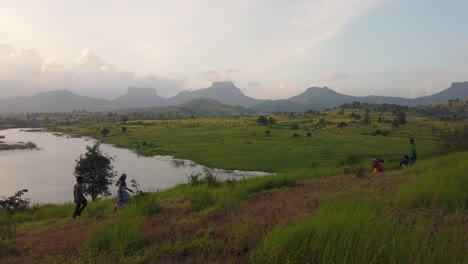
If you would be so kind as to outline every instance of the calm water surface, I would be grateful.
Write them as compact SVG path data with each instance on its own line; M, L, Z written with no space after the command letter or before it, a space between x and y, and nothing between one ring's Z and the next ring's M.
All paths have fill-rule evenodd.
M71 138L65 135L58 136L49 132L26 132L19 129L9 129L7 130L0 130L0 134L6 137L0 141L11 142L33 142L38 146L39 150L20 150L0 151L0 196L10 196L20 189L28 189L27 197L31 198L32 203L64 203L73 201L73 187L75 180L73 173L77 158L86 151L86 146L94 144L95 140L90 138ZM194 173L202 173L204 167L188 160L181 160L166 156L143 157L127 149L119 148L106 144L102 144L101 148L103 152L115 158L113 165L118 174L127 173L127 181L130 186L130 179L137 180L143 191L155 191L165 189L187 181L187 176ZM214 169L214 173L218 179L225 179L235 177L247 177L268 175L268 173L258 172L232 171ZM116 189L112 185L111 192L115 195Z

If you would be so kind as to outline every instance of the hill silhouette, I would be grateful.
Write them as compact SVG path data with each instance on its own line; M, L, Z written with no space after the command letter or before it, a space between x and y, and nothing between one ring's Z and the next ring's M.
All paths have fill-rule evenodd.
M154 88L129 87L126 94L112 101L74 94L67 90L45 92L29 97L20 97L4 99L0 99L0 113L49 112L68 112L85 110L90 112L103 111L113 111L125 109L164 106L178 106L195 99L208 98L230 106L247 108L255 112L299 112L311 110L322 110L335 107L347 103L357 102L382 104L380 103L395 104L406 106L413 106L444 103L451 99L459 99L468 98L468 82L455 82L448 88L436 94L412 99L400 97L378 96L372 96L361 97L342 94L328 88L310 87L305 92L287 99L273 100L260 100L244 95L241 90L231 82L214 82L211 87L201 89L193 91L184 91L173 97L167 98L159 96ZM190 103L193 107L196 102L203 104L203 100Z

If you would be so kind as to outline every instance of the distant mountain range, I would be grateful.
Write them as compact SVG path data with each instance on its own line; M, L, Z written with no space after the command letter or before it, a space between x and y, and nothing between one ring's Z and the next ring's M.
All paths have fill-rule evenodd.
M451 99L468 98L468 82L452 83L451 87L433 95L411 99L399 97L375 96L360 97L341 94L326 87L321 88L315 87L308 88L304 93L287 99L275 100L260 100L246 96L231 82L215 82L211 87L192 91L184 91L173 97L167 98L159 96L154 88L129 87L127 93L114 100L107 100L78 95L66 90L40 93L31 97L20 97L5 99L0 99L0 113L50 112L68 112L85 110L90 112L101 111L113 111L134 108L173 106L179 106L183 108L197 109L197 111L209 111L205 106L213 107L219 110L223 108L230 109L225 111L231 112L232 108L225 106L234 106L237 111L241 112L242 107L257 112L297 112L311 110L322 110L326 108L331 108L354 101L370 103L382 103L412 106L443 103ZM214 99L212 100L199 100L201 99Z

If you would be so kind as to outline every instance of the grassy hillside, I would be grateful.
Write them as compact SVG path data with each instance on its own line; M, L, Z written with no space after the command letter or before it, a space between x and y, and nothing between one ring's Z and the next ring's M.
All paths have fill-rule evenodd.
M116 213L112 213L112 200L92 202L80 220L71 220L72 205L53 205L39 207L14 215L18 234L15 249L16 254L3 258L3 263L24 263L39 260L43 263L110 263L152 263L157 262L214 263L302 263L306 262L379 263L464 263L468 260L465 252L468 241L467 211L468 205L468 181L464 173L468 168L468 151L441 157L436 157L418 163L410 169L356 178L352 175L321 177L337 173L335 169L327 171L308 169L231 183L195 182L133 200L132 204Z
M53 126L54 130L96 137L107 143L129 148L146 155L164 154L191 159L207 166L280 172L271 176L219 182L207 171L203 177L164 191L135 196L126 208L113 213L114 199L90 202L80 219L71 219L74 204L36 206L10 216L0 212L0 254L2 263L290 263L464 263L468 261L466 251L468 240L468 204L467 151L441 155L440 133L463 127L465 123L444 121L408 114L406 124L392 125L395 114L357 109L337 109L326 113L281 114L269 116L268 125L258 124L257 118L199 119L168 121L141 121L94 123L76 126ZM398 170L398 163L402 155L409 152L409 137L415 138L418 154L416 165L404 170ZM384 174L370 174L370 161L375 155L384 158ZM112 133L104 137L99 133L106 126ZM367 113L371 123L362 122ZM465 134L453 133L464 140Z

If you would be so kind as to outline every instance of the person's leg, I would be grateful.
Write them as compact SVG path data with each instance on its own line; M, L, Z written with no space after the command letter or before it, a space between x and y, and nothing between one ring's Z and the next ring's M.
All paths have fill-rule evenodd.
M79 210L78 214L76 215L80 216L82 211L86 208L87 204L87 202L86 198L82 197L81 204L82 205L80 209Z
M82 202L78 201L75 203L75 210L73 214L73 218L76 218L77 215L79 215L81 203Z

